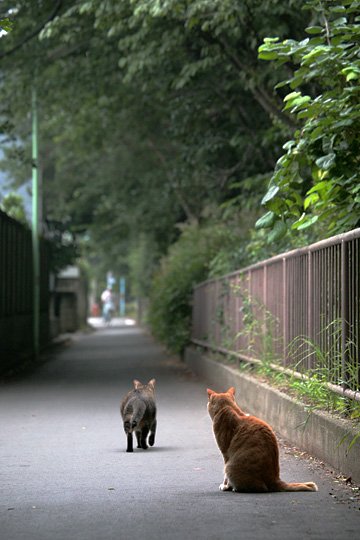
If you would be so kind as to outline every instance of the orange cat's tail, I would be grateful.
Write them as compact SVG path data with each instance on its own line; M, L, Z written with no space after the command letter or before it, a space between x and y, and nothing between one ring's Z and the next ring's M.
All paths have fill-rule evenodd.
M279 480L277 484L278 490L279 491L288 491L286 492L295 491L318 491L318 487L317 486L314 482L296 483L288 483L281 480Z

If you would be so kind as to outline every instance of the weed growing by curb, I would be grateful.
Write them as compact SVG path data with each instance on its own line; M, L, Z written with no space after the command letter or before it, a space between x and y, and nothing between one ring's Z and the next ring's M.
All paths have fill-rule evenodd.
M360 402L345 395L334 392L334 387L350 388L355 391L359 390L359 369L351 353L355 348L353 343L348 343L346 353L347 362L343 358L344 353L341 343L341 320L335 320L324 328L314 340L304 336L298 336L291 342L286 351L287 367L283 368L278 351L283 351L282 340L278 332L279 321L258 301L238 286L233 286L233 290L241 299L242 329L231 339L228 326L222 330L222 349L229 352L226 362L240 370L250 370L252 374L259 376L286 393L302 401L309 418L313 411L321 410L352 421L357 433L345 436L338 444L348 443L349 451L360 437ZM225 326L224 310L217 318L217 323ZM322 341L327 345L325 352L321 346ZM242 349L235 346L240 343L244 345Z

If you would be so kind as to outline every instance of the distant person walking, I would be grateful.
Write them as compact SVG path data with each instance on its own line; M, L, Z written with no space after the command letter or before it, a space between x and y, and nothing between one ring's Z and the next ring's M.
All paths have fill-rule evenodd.
M109 287L105 289L101 295L101 299L103 306L102 314L103 316L104 322L109 323L110 323L114 310L114 304L112 292L110 288Z

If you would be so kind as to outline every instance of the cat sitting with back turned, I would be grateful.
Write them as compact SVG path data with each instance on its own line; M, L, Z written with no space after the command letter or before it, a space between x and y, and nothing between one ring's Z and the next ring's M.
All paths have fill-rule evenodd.
M318 489L314 482L297 483L288 483L280 479L279 454L278 444L272 428L265 422L253 416L245 414L237 404L234 396L235 390L232 386L226 393L217 393L212 390L208 389L208 411L213 423L213 430L216 441L224 459L224 479L218 488L223 491L260 492L303 491L317 491Z
M137 380L133 381L134 388L128 392L121 403L120 409L125 433L127 437L127 452L133 452L133 432L135 432L137 441L137 448L141 448L145 450L148 448L147 439L149 432L148 445L154 446L157 422L156 417L155 388L155 379L151 379L146 385Z

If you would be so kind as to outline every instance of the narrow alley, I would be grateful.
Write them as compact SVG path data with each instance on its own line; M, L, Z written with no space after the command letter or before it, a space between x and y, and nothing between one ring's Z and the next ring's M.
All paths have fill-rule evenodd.
M325 471L282 447L281 452L281 477L289 481L315 481L319 487L319 493L240 494L219 492L218 486L222 480L222 459L214 440L207 410L206 382L196 379L183 364L165 353L151 337L137 327L116 324L77 337L65 347L51 353L45 362L30 374L0 383L1 444L0 449L0 535L2 540L98 540L144 538L149 540L222 539L228 538L259 539L340 539L357 536L360 524L359 501L352 498L350 489L338 483ZM136 449L133 454L126 453L126 442L119 411L120 399L131 388L134 377L143 382L155 377L158 412L158 428L155 446L145 451Z

